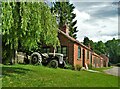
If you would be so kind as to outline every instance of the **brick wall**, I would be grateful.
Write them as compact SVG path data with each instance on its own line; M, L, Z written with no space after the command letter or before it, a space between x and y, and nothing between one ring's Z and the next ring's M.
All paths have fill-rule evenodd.
M96 68L100 67L103 67L103 62L101 57L94 55L92 55L93 57L92 63L93 67L98 67Z
M69 58L67 58L69 63L73 65L74 53L74 42L73 42L63 35L61 34L59 34L58 37L60 41L60 45L63 46L67 46L67 57Z
M82 65L82 55L81 58L78 58L78 47L79 45L78 44L74 44L74 66L77 65L83 66ZM82 48L81 51L82 52ZM81 53L81 54L82 54L83 53Z
M87 56L87 49L77 44L74 44L74 66L78 64L79 65L83 66L83 49L85 51L84 58L85 56L84 60L87 65L90 64L91 58L91 51L89 51L89 59ZM78 58L78 46L82 47L81 48L81 58Z

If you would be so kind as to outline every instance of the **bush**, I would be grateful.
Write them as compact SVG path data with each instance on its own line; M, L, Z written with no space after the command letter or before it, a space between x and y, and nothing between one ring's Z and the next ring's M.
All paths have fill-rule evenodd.
M65 61L66 65L66 66L63 68L68 69L74 70L74 66L72 65L68 62L68 58L67 57Z
M74 67L72 65L68 64L66 64L65 69L69 69L74 70Z
M88 64L88 69L92 69L92 64Z
M112 66L111 65L111 64L112 63L108 62L108 67Z
M76 70L80 71L82 67L82 66L77 64L75 67L75 71Z
M120 63L117 63L117 66L120 67Z

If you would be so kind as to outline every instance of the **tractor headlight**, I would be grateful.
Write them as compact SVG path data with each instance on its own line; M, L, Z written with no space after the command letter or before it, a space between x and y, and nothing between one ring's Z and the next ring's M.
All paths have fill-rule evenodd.
M60 65L61 64L64 62L60 61Z

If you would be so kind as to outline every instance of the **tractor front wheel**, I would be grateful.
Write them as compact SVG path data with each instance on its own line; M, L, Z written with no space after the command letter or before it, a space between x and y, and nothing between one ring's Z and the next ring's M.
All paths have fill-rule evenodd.
M49 67L56 68L58 67L58 61L56 60L51 60L49 64Z

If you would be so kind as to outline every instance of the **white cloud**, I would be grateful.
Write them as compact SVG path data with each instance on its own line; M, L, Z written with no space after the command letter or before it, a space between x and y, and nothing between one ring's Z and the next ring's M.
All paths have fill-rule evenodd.
M90 19L90 15L87 13L82 11L81 13L80 11L76 9L75 8L73 12L77 14L77 18L81 18L79 19L83 21L85 20L89 20Z
M110 40L114 38L118 38L117 33L118 35L118 17L112 17L105 19L101 18L103 19L100 18L95 20L92 18L95 18L91 16L90 13L83 11L81 11L76 8L74 11L75 14L76 12L76 16L75 20L77 20L77 22L76 26L78 27L77 30L79 30L77 34L77 38L78 36L77 40L82 41L83 41L84 37L85 36L89 37L89 39L94 41L96 42L102 40L104 42L108 40Z

